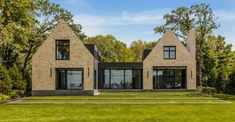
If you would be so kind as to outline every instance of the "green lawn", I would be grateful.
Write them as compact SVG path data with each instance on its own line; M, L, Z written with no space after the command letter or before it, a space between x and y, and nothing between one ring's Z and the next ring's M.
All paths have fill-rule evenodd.
M213 97L200 96L196 93L182 92L127 92L102 92L100 96L66 96L60 97L56 96L50 97L31 97L26 100L15 101L18 102L72 102L121 102L186 102L218 102L229 101L233 104L224 104L204 105L206 104L198 105L132 105L128 104L124 105L116 104L118 105L74 105L70 104L60 105L33 105L9 105L5 104L0 106L0 121L51 121L62 121L60 122L69 121L73 121L75 122L80 121L84 122L89 121L107 122L112 121L164 121L168 122L171 121L188 121L192 122L197 121L219 121L217 122L235 121L235 96L231 95L216 95L215 97L221 98L220 100L212 99L208 100L200 99L201 98L211 98ZM100 98L127 98L125 99L132 98L198 98L198 100L114 100L98 99ZM97 98L96 100L91 100L88 98ZM89 100L82 99L82 100L79 98L87 98Z

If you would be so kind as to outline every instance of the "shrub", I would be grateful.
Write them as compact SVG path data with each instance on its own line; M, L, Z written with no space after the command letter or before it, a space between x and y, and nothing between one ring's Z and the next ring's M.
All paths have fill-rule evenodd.
M12 83L13 87L12 85L12 90L13 90L11 94L12 97L17 97L19 95L21 96L25 93L26 89L26 82L24 81L21 73L17 67L17 66L14 65L12 68L10 68L8 72L9 72L9 76L11 77Z
M228 83L226 85L225 93L231 94L235 94L235 71L232 75L231 73L230 79Z
M215 93L216 93L216 88L212 87L201 87L200 89L201 93L211 95Z
M10 100L10 97L5 95L0 94L0 104L5 103L9 98Z
M12 84L11 79L5 67L4 67L0 65L0 93L5 94L9 94L12 90Z

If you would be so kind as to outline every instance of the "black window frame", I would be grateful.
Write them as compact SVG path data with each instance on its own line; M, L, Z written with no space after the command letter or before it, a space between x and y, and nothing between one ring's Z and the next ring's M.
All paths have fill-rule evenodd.
M100 86L101 89L143 89L143 72L142 74L143 70L142 69L138 69L124 68L125 69L119 68L103 68L102 71L102 81L103 81L101 85ZM126 81L126 76L125 74L126 70L131 70L132 72L132 88L128 88L125 86L122 88L112 88L112 81L111 70L123 70L124 74L123 75L123 81L125 85ZM105 80L105 70L107 70L109 72L108 77L109 86L105 88L104 86ZM135 86L135 82L139 82L134 78L139 77L140 77L140 81L141 85L140 87ZM141 73L139 74L135 74L137 71Z
M164 46L163 49L163 59L176 59L176 46ZM175 54L174 58L173 56L172 58L170 54L172 53L170 52L174 52ZM165 52L169 53L168 54L168 58L165 57ZM174 50L171 50L171 48L174 48ZM164 48L169 48L167 49Z
M169 75L170 74L166 74L168 70L169 71L173 71L173 79L174 79L172 83L171 81L172 86L171 84L172 87L170 89L187 89L187 69L185 68L186 69L182 68L177 68L179 69L175 68L177 69L162 68L156 69L154 67L153 71L155 70L156 72L155 72L156 74L153 74L153 80L152 78L153 82L153 87L151 88L156 89L167 89L169 88L156 88L154 76L157 76L157 70L158 71L162 71L163 73L162 75L163 79L162 79L164 83L168 81L166 81ZM182 76L181 85L182 83L181 87L175 87L176 78L177 72L177 70L181 70L182 72Z
M55 86L56 90L84 90L84 69L82 68L55 68L55 77L56 75L55 82ZM82 88L80 89L68 89L67 86L67 71L81 71L82 73ZM65 75L66 73L65 78L66 79L65 82L66 87L64 88L59 88L59 83L57 71L65 71Z
M56 60L70 60L70 44L70 40L66 39L62 40L64 39L59 39L55 41L56 48L55 52L55 56ZM57 53L58 55L57 48L58 50L58 46L62 46L67 47L69 48L69 51L68 58L64 59L66 58L58 58ZM57 41L58 42L59 41L68 41L69 42L68 45L58 45Z

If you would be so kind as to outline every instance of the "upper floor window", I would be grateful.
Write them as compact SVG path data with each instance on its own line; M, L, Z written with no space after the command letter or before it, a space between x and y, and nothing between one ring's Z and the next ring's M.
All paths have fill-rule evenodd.
M163 54L164 59L176 59L176 47L174 46L164 46L163 53L164 51L164 56Z
M70 56L70 41L68 40L56 40L56 59L59 60L69 60Z

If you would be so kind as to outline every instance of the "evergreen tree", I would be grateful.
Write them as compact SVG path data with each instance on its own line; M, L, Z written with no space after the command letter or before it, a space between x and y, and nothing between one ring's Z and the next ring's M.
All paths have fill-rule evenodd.
M5 67L1 65L0 66L0 93L3 94L10 94L12 90L12 85L13 87L11 79Z

